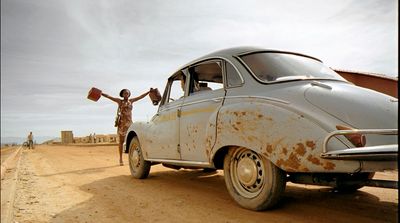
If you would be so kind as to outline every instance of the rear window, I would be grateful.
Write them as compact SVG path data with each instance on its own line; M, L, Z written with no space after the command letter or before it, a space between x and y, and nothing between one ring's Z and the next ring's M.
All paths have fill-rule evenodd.
M240 57L255 76L258 79L263 82L272 82L305 79L331 79L344 80L341 76L319 61L315 59L304 56L288 53L266 52L247 54Z

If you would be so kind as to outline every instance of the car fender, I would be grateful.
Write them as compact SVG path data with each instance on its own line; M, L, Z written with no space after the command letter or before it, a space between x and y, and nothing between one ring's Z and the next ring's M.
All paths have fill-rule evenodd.
M127 134L125 140L125 144L124 148L125 153L129 153L129 147L130 143L133 138L134 137L138 137L139 143L140 141L142 152L143 150L143 155L145 159L147 158L147 154L146 149L148 145L149 140L147 138L147 134L146 134L149 127L149 123L147 122L135 122L133 123L132 123L127 132Z
M252 150L264 156L280 168L289 172L354 172L360 169L360 161L325 160L321 158L323 141L328 132L311 120L308 119L303 115L276 103L250 98L239 103L226 103L220 110L217 121L216 132L216 141L212 155L213 156L217 153L219 149L229 146L244 147ZM336 139L331 142L330 146L344 147L341 142Z

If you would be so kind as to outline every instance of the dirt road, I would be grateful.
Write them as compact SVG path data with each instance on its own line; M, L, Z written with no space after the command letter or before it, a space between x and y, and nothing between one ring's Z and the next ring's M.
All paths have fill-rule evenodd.
M0 154L1 163L3 163L13 152L19 148L20 147L7 147L6 148L2 148L0 149L0 153L1 155Z
M366 187L353 194L338 194L325 187L298 185L289 183L279 207L273 210L262 212L249 211L239 207L230 197L225 187L222 170L215 173L205 173L200 170L174 170L158 165L152 167L149 178L144 180L133 179L130 175L128 166L118 166L117 150L116 146L79 147L74 146L39 146L34 150L24 150L21 157L14 208L14 222L225 222L269 222L276 223L295 222L299 223L310 222L364 222L397 222L398 210L398 190ZM376 174L378 178L391 179L397 179L397 171ZM125 164L129 163L125 154ZM2 193L7 189L2 187Z

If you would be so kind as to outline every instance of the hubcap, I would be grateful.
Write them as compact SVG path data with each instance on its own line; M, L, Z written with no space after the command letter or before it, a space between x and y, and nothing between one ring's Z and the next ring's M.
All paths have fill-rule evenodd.
M256 182L257 178L257 167L255 162L251 159L247 157L241 159L238 164L238 176L239 180L243 185L247 186L251 186Z
M135 148L133 152L131 154L131 159L132 165L136 167L137 166L139 165L140 157L138 152L136 148Z
M230 176L233 186L240 195L247 198L252 198L257 196L262 190L264 186L265 182L265 176L266 172L264 164L262 158L256 153L250 150L244 148L240 148L235 151L232 157L230 164L230 169L231 171Z

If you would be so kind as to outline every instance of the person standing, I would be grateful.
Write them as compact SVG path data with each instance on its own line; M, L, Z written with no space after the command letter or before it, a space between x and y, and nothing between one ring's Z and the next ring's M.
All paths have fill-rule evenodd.
M129 98L131 94L129 90L127 89L122 89L119 94L122 99L112 97L104 93L101 93L101 95L117 103L118 105L118 116L116 121L117 133L119 137L119 151L120 165L123 166L122 153L124 140L128 129L132 123L132 113L133 103L143 98L147 95L148 95L150 91L147 92L137 97L131 98Z
M28 149L34 149L33 139L33 135L31 131L27 138L28 142Z

